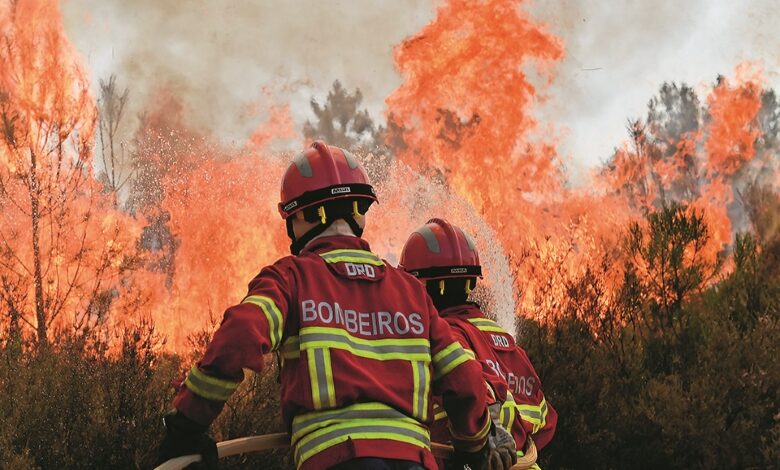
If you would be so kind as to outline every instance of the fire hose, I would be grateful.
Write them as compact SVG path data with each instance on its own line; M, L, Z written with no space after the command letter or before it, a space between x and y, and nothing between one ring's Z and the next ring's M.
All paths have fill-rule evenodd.
M221 442L217 444L218 458L224 458L241 454L277 449L289 448L290 444L289 435L285 433L277 433L264 435L245 437ZM188 466L201 460L200 455L188 455L171 459L158 466L155 470L181 470ZM528 470L537 462L537 451L533 442L529 437L524 456L519 458L511 470ZM431 449L435 457L447 460L453 453L453 447L443 444L433 443Z

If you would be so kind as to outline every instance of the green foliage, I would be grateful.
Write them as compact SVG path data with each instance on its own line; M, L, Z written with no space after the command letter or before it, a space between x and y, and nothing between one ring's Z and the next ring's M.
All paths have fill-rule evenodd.
M689 134L695 132L700 128L702 120L702 109L700 101L693 88L684 83L680 84L665 82L660 88L657 96L653 97L648 104L648 114L646 120L650 142L655 144L654 149L660 153L657 158L670 157L676 150L676 143Z
M684 207L676 203L672 203L647 216L648 230L638 223L631 223L627 240L627 252L633 258L626 271L630 272L641 271L641 279L645 279L642 289L651 299L650 308L653 314L647 323L657 329L666 329L673 330L683 301L692 292L698 290L719 271L721 258L714 264L701 260L709 235L701 214L694 211L689 215Z
M213 434L220 440L225 440L254 435L284 432L284 427L281 420L279 396L278 367L269 361L268 368L262 375L249 373L245 380L227 403L225 408L212 427ZM272 470L294 469L295 465L289 451L284 449L274 451L238 456L221 461L221 468L260 468Z
M93 469L98 468L127 469L152 468L163 433L161 416L170 408L174 393L171 380L182 376L184 364L179 357L160 352L160 340L151 326L143 324L123 332L117 343L118 351L111 350L98 332L92 331L77 335L70 333L54 339L52 346L43 348L32 343L21 345L7 342L0 347L0 422L0 469ZM275 368L271 367L264 376L249 376L228 403L223 413L211 428L217 440L281 431ZM257 468L280 469L292 468L286 450L238 457L221 461L221 468L242 468L248 464Z
M126 331L119 341L120 352L110 356L105 345L94 332L70 334L56 338L50 347L27 345L21 350L8 347L0 350L0 393L5 399L0 401L0 413L4 417L0 430L4 443L2 461L9 457L23 468L137 468L148 465L160 431L160 414L168 406L170 395L168 383L179 366L175 358L155 354L157 339L152 328L142 325Z
M734 267L730 274L717 284L708 282L720 267L692 254L707 240L707 229L699 217L678 206L670 206L648 216L647 226L635 225L628 230L626 245L632 255L619 294L605 302L603 289L571 289L564 320L554 325L541 325L527 321L521 324L519 336L541 375L547 397L560 414L558 431L552 443L542 451L542 468L772 468L778 463L780 418L780 357L780 277L773 259L763 249L777 244L777 233L761 242L753 235L739 234L734 245ZM590 270L571 285L592 286L602 282L599 270ZM609 321L617 322L623 327L608 329Z
M699 215L674 204L648 216L647 223L630 226L624 245L631 255L620 289L613 295L605 284L610 264L606 260L567 284L567 300L560 308L565 312L557 324L520 323L519 336L542 377L546 394L561 416L555 438L541 453L542 468L771 468L780 458L780 294L780 270L775 262L780 233L769 229L780 212L757 211L752 218L756 235L739 234L733 248L733 268L716 284L710 282L721 266L696 254L709 234ZM151 468L163 430L160 417L169 407L174 394L169 381L180 377L209 341L210 331L192 337L193 355L184 359L160 352L161 341L150 324L141 324L122 333L109 347L104 332L90 331L60 335L48 347L36 346L10 330L0 346L0 458L3 468ZM210 430L217 440L282 431L276 366L271 359L263 375L249 373ZM220 462L221 468L293 469L288 450L234 457ZM776 200L762 193L759 199L764 207L777 208Z

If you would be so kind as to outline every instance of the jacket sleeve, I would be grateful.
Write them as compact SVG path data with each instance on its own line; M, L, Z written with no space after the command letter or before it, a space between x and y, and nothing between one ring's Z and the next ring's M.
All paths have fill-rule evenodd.
M225 402L237 388L244 377L243 367L259 373L263 368L263 355L276 350L281 341L290 299L289 285L282 269L278 264L263 269L250 283L247 295L240 304L228 308L201 361L191 369L173 404L179 412L203 425L209 425L221 411Z
M501 420L506 426L507 422L514 429L513 434L531 435L538 450L540 450L549 443L553 436L557 425L557 412L547 401L541 387L541 382L527 355L523 349L518 347L521 358L527 371L535 380L535 385L530 396L519 394L514 397L510 394L501 411Z
M483 379L480 365L470 357L455 337L449 325L441 319L429 300L431 344L434 376L433 389L434 394L441 396L442 403L449 419L449 428L454 448L467 452L479 451L485 444L490 430L491 419L486 405L488 395Z
M508 385L505 378L500 375L484 361L482 357L477 357L476 349L460 326L455 322L451 322L444 320L450 325L454 337L462 346L469 357L478 361L482 370L483 379L486 385L488 394L486 403L489 405L498 402L503 403L506 399L508 389Z

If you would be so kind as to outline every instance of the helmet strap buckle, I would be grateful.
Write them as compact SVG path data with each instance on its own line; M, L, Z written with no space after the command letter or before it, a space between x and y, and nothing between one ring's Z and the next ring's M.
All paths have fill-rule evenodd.
M317 211L320 218L321 224L314 227L297 239L293 229L293 224L292 217L287 219L287 233L292 242L290 246L290 250L293 255L299 255L302 249L313 239L327 230L337 219L328 219L326 215L324 206L320 206ZM357 237L361 237L363 233L363 229L351 215L348 215L343 218Z

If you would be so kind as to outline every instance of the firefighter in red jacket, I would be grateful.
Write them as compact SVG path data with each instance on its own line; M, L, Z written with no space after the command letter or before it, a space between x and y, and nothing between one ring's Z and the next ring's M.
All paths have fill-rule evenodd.
M361 238L367 210L377 197L357 159L345 150L318 141L294 159L283 177L279 210L287 225L292 254L265 268L249 283L248 292L241 303L228 309L201 362L193 366L174 401L174 411L165 416L166 436L160 448L159 461L199 452L209 468L216 468L216 447L205 432L244 377L243 368L261 373L264 355L276 351L281 357L281 413L291 437L291 447L297 469L430 469L436 467L430 449L431 395L440 394L450 419L455 448L464 455L482 459L496 452L495 438L490 438L493 423L485 404L485 392L479 363L470 359L447 325L439 316L419 282L401 270L391 267L371 251L367 242Z
M479 257L473 240L459 228L441 219L431 219L427 224L411 234L402 251L400 266L424 282L428 293L441 316L452 326L456 336L468 353L480 361L485 369L491 370L506 382L508 389L506 400L500 408L495 411L504 427L511 430L516 442L518 456L522 456L527 437L532 436L537 449L541 449L552 439L557 422L557 413L544 397L540 380L525 351L515 343L514 338L495 322L487 318L477 304L468 301L468 297L481 273ZM439 438L442 420L438 418L433 430L434 439ZM449 410L436 410L436 417L445 419L449 414Z

